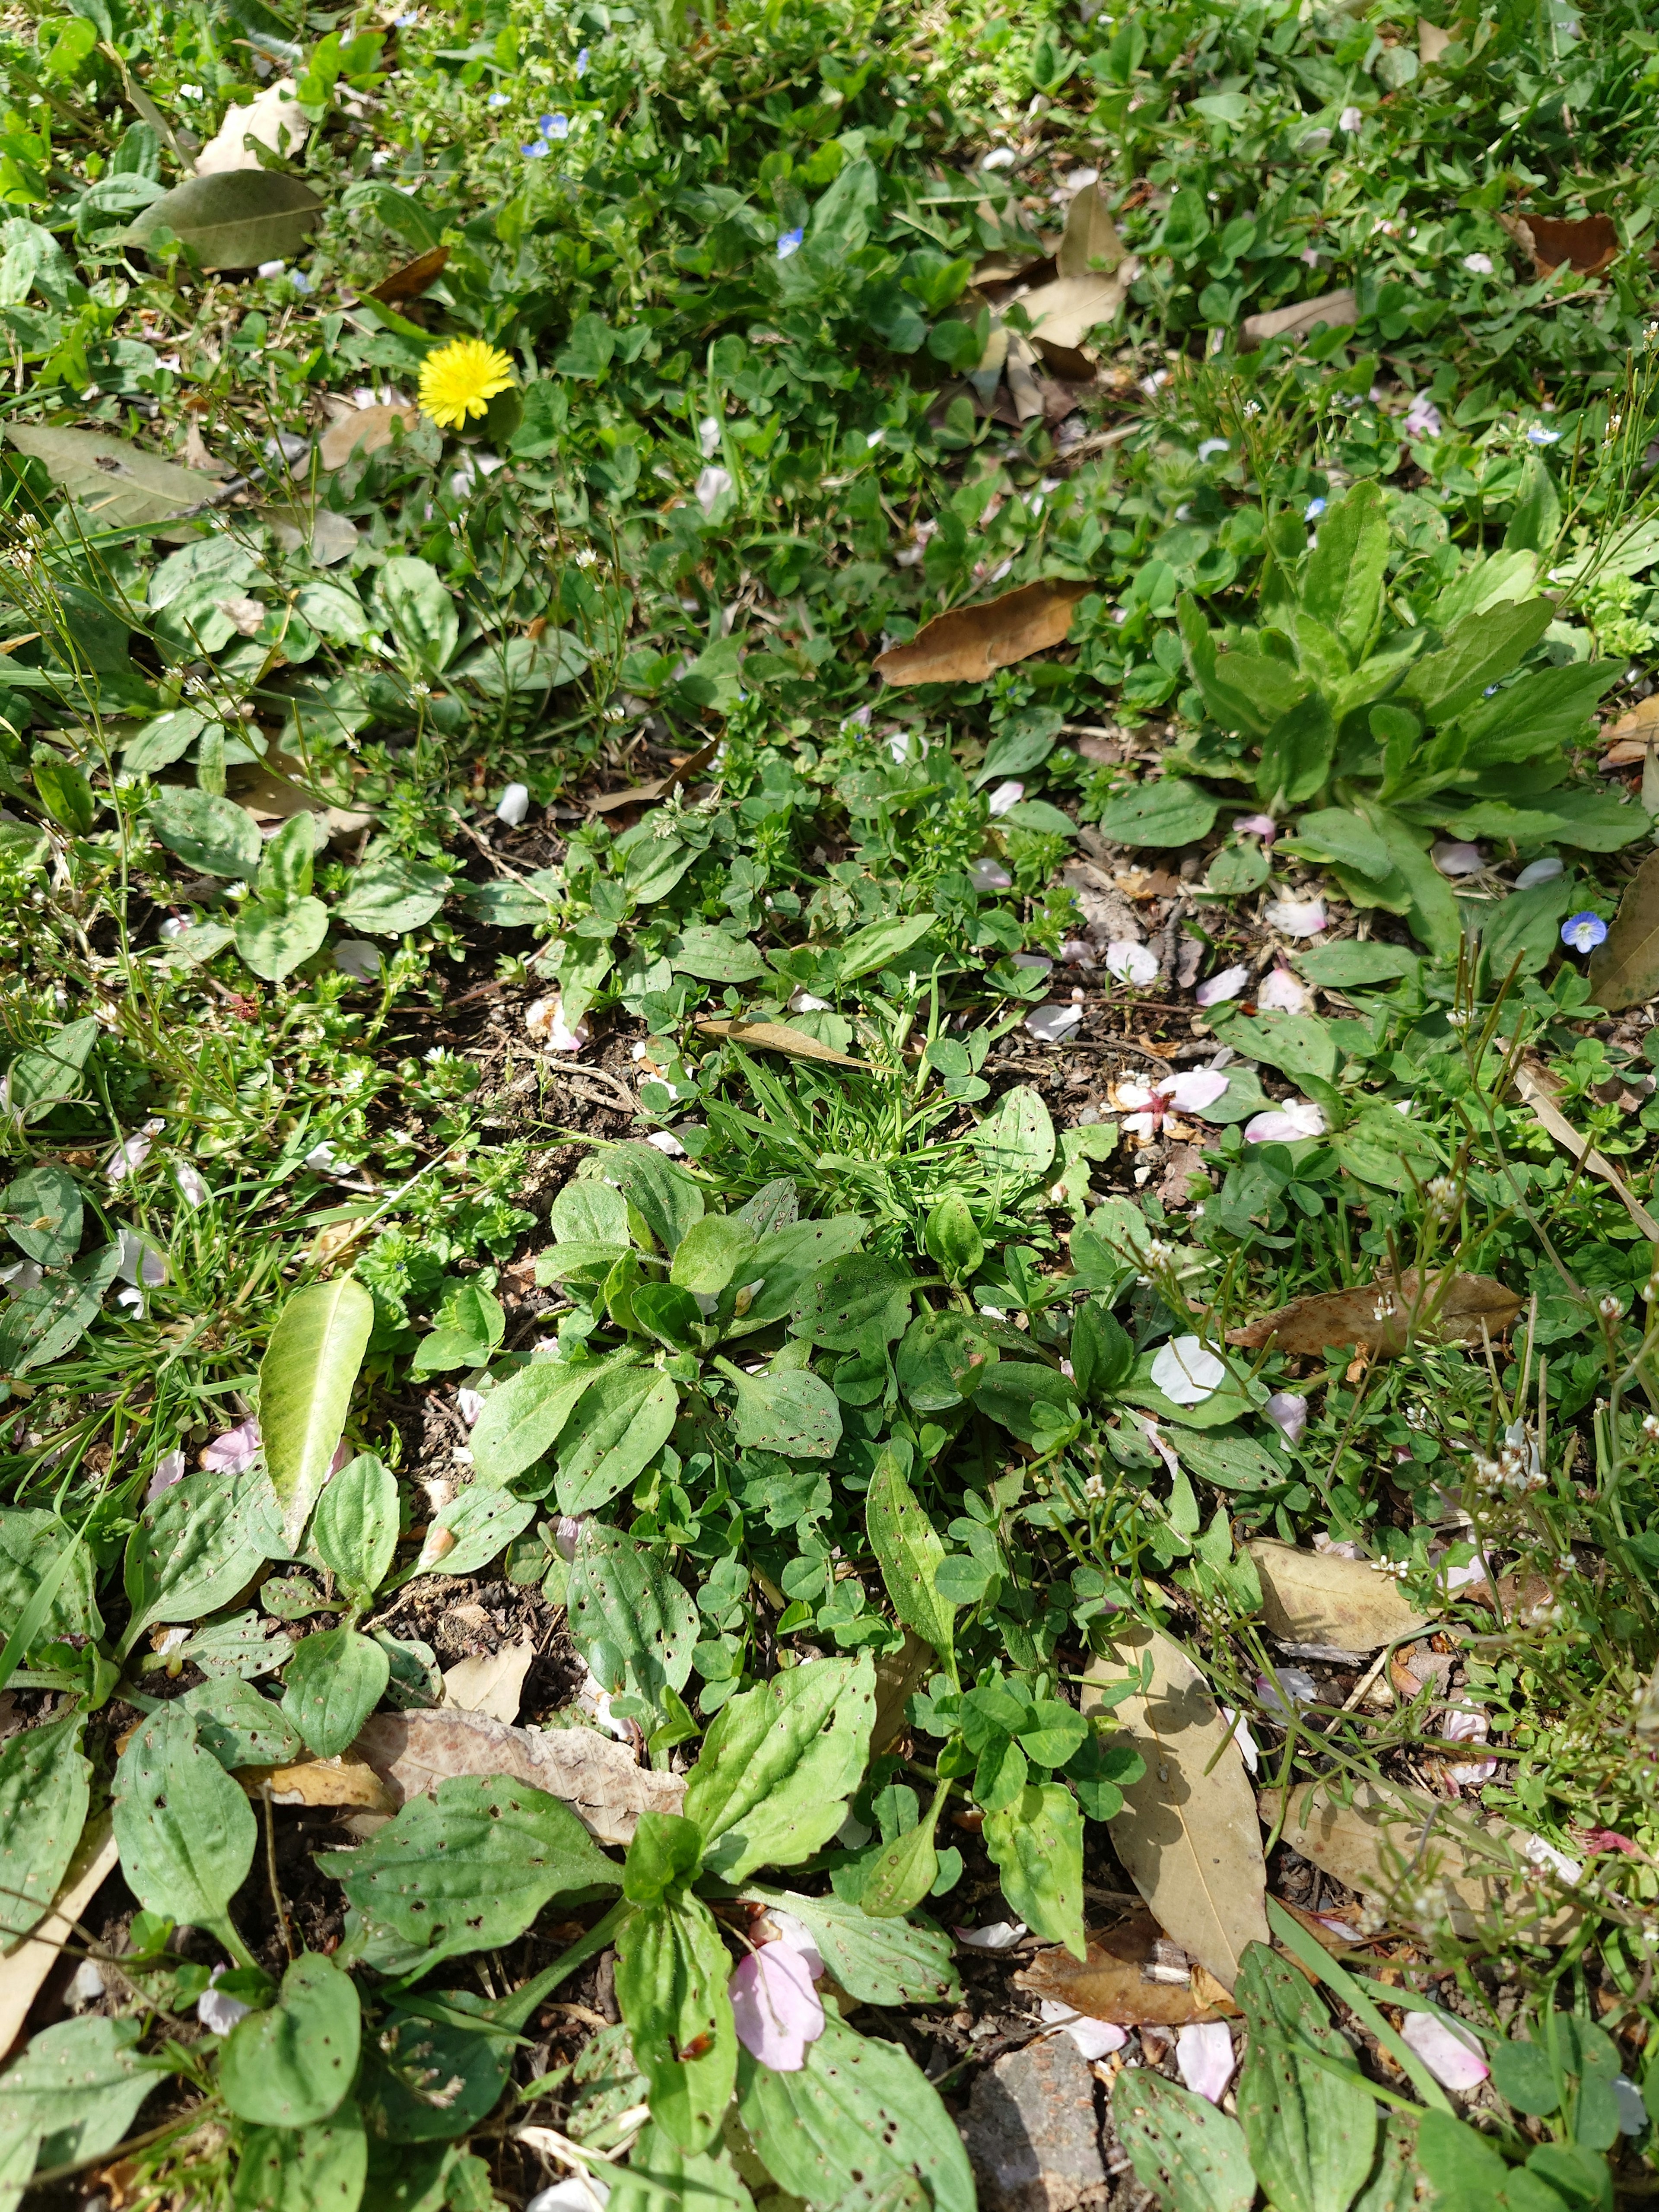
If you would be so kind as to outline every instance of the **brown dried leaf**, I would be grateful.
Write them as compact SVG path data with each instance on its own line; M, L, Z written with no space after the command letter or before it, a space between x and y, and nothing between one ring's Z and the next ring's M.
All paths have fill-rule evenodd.
M876 1668L876 1709L871 1736L872 1757L886 1750L906 1725L906 1707L910 1696L925 1683L938 1665L933 1648L907 1627L902 1645L878 1662Z
M781 1023L737 1021L704 1017L695 1024L700 1033L729 1038L751 1049L781 1052L796 1058L852 1068L865 1068L869 1063L839 1052L802 1030Z
M601 1844L624 1844L631 1838L638 1815L644 1809L678 1814L684 1800L684 1778L639 1768L629 1747L584 1728L530 1729L508 1725L483 1715L443 1710L376 1714L367 1723L352 1748L384 1781L394 1808L455 1775L506 1776L566 1801Z
M1650 745L1659 739L1659 691L1641 701L1603 734L1609 749L1601 759L1600 767L1603 772L1645 761Z
M1239 1747L1203 1676L1176 1645L1145 1625L1135 1624L1114 1638L1114 1673L1094 1680L1118 1680L1123 1669L1151 1656L1150 1692L1127 1698L1113 1715L1122 1741L1142 1752L1146 1771L1139 1782L1124 1786L1125 1809L1109 1824L1114 1849L1164 1931L1231 1990L1249 1942L1270 1941L1264 1905L1265 1867L1253 1796ZM1109 1711L1087 1678L1079 1701L1085 1717Z
M1418 53L1420 64L1425 69L1433 65L1454 40L1454 33L1420 17L1418 22Z
M1046 354L1056 351L1068 355L1088 354L1086 341L1096 326L1110 322L1117 316L1129 288L1139 272L1139 262L1128 256L1110 271L1058 277L1030 290L1018 303L1030 321L1032 341Z
M356 454L363 457L391 443L395 425L401 424L405 432L412 431L418 420L418 410L413 406L375 404L340 416L320 437L316 448L319 465L325 472L339 469Z
M369 1765L350 1751L328 1758L307 1758L284 1766L235 1769L234 1778L251 1798L259 1802L268 1786L274 1804L360 1808L390 1814L399 1803Z
M1125 258L1125 250L1097 182L1080 190L1072 200L1063 234L1055 258L1057 276L1062 279L1081 278L1115 270Z
M1611 1011L1659 994L1659 854L1650 855L1626 893L1608 938L1590 961L1589 977L1599 1003ZM1637 1199L1616 1168L1569 1122L1558 1106L1559 1081L1540 1061L1528 1056L1516 1070L1516 1087L1550 1136L1617 1194L1638 1231L1650 1242L1659 1243L1659 1224ZM1615 960L1598 975L1597 960L1611 951ZM1614 994L1611 999L1604 994L1604 985Z
M1353 325L1358 319L1356 295L1350 288L1341 288L1336 291L1267 313L1246 317L1241 329L1241 337L1246 348L1261 345L1272 339L1287 336L1300 337L1310 333L1320 322L1332 327Z
M1545 276L1565 263L1581 276L1594 276L1604 269L1616 258L1620 247L1616 228L1608 216L1596 215L1570 220L1529 214L1520 216L1499 213L1498 220L1505 231L1532 256L1536 275Z
M303 149L312 125L297 96L297 88L293 78L283 77L270 84L248 105L230 106L216 137L198 155L194 166L197 177L233 171L256 170L262 166L254 144L295 159Z
M400 301L421 296L444 270L449 258L449 248L439 245L394 270L368 293L368 297L386 305L395 305Z
M1263 1589L1263 1619L1270 1632L1285 1643L1332 1647L1352 1654L1367 1654L1383 1645L1420 1632L1429 1623L1407 1601L1395 1579L1369 1564L1328 1553L1306 1552L1273 1540L1258 1539L1246 1545Z
M1364 1344L1378 1357L1394 1356L1418 1334L1444 1341L1480 1343L1483 1324L1494 1338L1520 1313L1522 1301L1492 1278L1464 1273L1431 1278L1421 1285L1415 1269L1405 1271L1394 1285L1380 1280L1364 1287L1302 1297L1250 1324L1226 1333L1229 1345L1258 1350L1270 1344L1280 1352L1317 1357L1328 1347Z
M0 1961L0 2057L3 2057L21 2031L36 1996L61 1955L64 1943L76 1940L71 1923L79 1920L97 1891L115 1869L118 1855L107 1812L90 1820L82 1835L52 1908L27 1937Z
M1604 941L1591 955L1587 973L1596 1003L1610 1013L1648 1002L1659 994L1659 854L1650 854L1624 891L1618 912ZM1560 1141L1568 1141L1547 1121L1546 1125ZM1602 1165L1594 1165L1594 1172L1602 1173Z
M1352 1803L1343 1804L1316 1784L1293 1788L1280 1837L1285 1844L1362 1896L1376 1896L1406 1926L1427 1926L1438 1917L1443 1898L1455 1933L1468 1938L1484 1928L1524 1920L1528 1937L1559 1941L1580 1918L1575 1906L1544 1908L1527 1903L1531 1889L1522 1852L1525 1833L1494 1818L1479 1818L1416 1790L1362 1781L1353 1787ZM1277 1815L1279 1792L1262 1792L1263 1817ZM1421 1918L1413 1909L1414 1899L1427 1890L1433 1904Z
M1200 1964L1194 1963L1188 1985L1146 1979L1145 1970L1152 1964L1162 1930L1150 1912L1133 1912L1113 1927L1087 1935L1085 1960L1080 1964L1063 1946L1041 1951L1014 1979L1016 1987L1041 1998L1053 1998L1087 2017L1127 2027L1148 2024L1175 2027L1237 2016L1238 2010L1224 1986Z
M495 1653L465 1658L444 1671L444 1708L482 1715L509 1723L518 1717L525 1679L536 1656L535 1635L527 1632L517 1644L505 1644Z
M1033 372L1038 356L1029 342L1018 333L1011 337L1005 368L1005 380L1019 424L1044 416L1044 400L1038 379Z
M1045 578L982 604L956 609L929 622L909 642L891 648L876 659L873 669L887 682L895 685L985 681L1000 667L1012 665L1065 642L1076 602L1092 587L1085 583Z
M586 801L589 812L602 814L631 806L652 804L700 772L712 759L720 740L714 739L674 764L665 775L621 791L599 794Z

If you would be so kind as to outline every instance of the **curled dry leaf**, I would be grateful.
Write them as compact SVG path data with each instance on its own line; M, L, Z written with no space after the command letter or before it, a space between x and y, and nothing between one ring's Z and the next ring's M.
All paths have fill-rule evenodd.
M599 794L586 802L592 813L602 814L635 805L645 805L655 802L698 773L711 762L720 741L713 739L692 753L674 762L670 770L663 775L620 791Z
M1095 326L1115 319L1139 266L1126 252L1097 183L1079 191L1071 203L1065 231L1055 257L1055 278L1030 290L1018 303L1030 321L1032 340L1046 355L1086 353L1085 341ZM1011 353L1010 388L1015 390Z
M1176 1644L1139 1623L1115 1638L1112 1678L1150 1658L1152 1680L1146 1694L1130 1697L1115 1710L1120 1741L1140 1751L1146 1765L1140 1781L1122 1785L1126 1808L1109 1825L1114 1848L1162 1929L1231 1990L1249 1943L1270 1941L1265 1911L1265 1866L1252 1792L1240 1749L1203 1676ZM1085 1717L1107 1711L1097 1688L1085 1679L1079 1704Z
M52 1907L28 1936L0 1961L0 2055L8 2051L19 2035L42 1984L63 1955L63 1946L77 1941L72 1923L80 1920L98 1889L115 1869L118 1855L107 1812L89 1821L72 1856Z
M1092 587L1083 582L1043 579L981 605L957 609L931 620L910 642L892 647L875 660L875 672L894 685L985 681L1000 667L1012 665L1066 641L1076 602Z
M395 426L401 425L405 433L413 429L418 421L418 410L413 406L376 404L340 415L318 441L317 451L319 465L325 472L337 470L355 455L362 458L391 443Z
M294 158L302 150L310 132L310 122L298 100L295 82L286 76L273 82L246 106L231 106L218 132L197 157L194 167L198 177L230 171L257 170L262 166L254 145Z
M1150 1978L1162 1931L1150 1912L1133 1912L1113 1927L1087 1935L1085 1960L1080 1963L1063 1946L1042 1950L1015 1978L1016 1988L1064 2003L1085 2017L1126 2027L1152 2025L1176 2027L1236 2016L1238 2009L1223 1984L1200 1963L1194 1962L1188 1984Z
M1559 1082L1541 1062L1529 1057L1522 1060L1516 1072L1516 1087L1550 1136L1617 1194L1636 1226L1650 1242L1659 1243L1659 1224L1637 1199L1614 1165L1567 1121L1556 1103ZM1601 951L1610 951L1632 900L1649 878L1644 903L1649 920L1639 924L1633 914L1630 943L1632 961L1644 960L1654 972L1650 996L1659 993L1659 854L1644 863ZM1610 1006L1637 1002L1632 999L1607 1000L1596 987L1601 1004ZM1646 933L1639 953L1636 949L1637 928ZM1590 969L1592 986L1597 982L1594 959Z
M908 1698L925 1684L938 1664L933 1647L907 1627L902 1645L877 1662L875 1717L871 1735L871 1752L873 1758L887 1749L907 1724L906 1712Z
M505 1644L494 1654L466 1658L444 1671L444 1709L480 1715L508 1723L517 1720L526 1677L537 1653L534 1636L527 1631L517 1644Z
M1418 53L1420 64L1425 69L1434 65L1453 41L1453 33L1419 17L1418 23Z
M1574 221L1534 215L1517 216L1500 213L1497 218L1508 234L1531 256L1537 276L1546 276L1565 262L1579 276L1599 274L1616 258L1620 246L1613 222L1606 215L1594 215Z
M1299 1784L1291 1791L1280 1838L1285 1844L1362 1896L1376 1898L1406 1925L1417 1926L1438 1918L1443 1902L1455 1933L1467 1938L1499 1923L1512 1925L1531 1939L1560 1940L1581 1917L1576 1906L1539 1906L1525 1871L1524 1834L1496 1818L1477 1819L1423 1793L1401 1787L1386 1789L1363 1779L1353 1787L1351 1803L1341 1803L1320 1784ZM1273 1820L1278 1813L1280 1792L1267 1790L1261 1796L1263 1818ZM1430 1911L1421 1923L1412 1904L1426 1892Z
M865 1068L869 1063L840 1052L792 1025L773 1022L748 1022L709 1018L699 1019L695 1025L700 1033L728 1038L750 1049L781 1052L795 1058L853 1068Z
M567 1802L599 1842L622 1845L631 1838L639 1814L646 1809L678 1814L684 1799L684 1778L641 1769L626 1747L584 1729L533 1730L508 1725L480 1714L441 1711L376 1714L366 1723L352 1748L383 1780L395 1808L455 1775L507 1776Z
M1416 1334L1451 1342L1480 1342L1483 1325L1492 1338L1514 1322L1523 1302L1494 1279L1462 1273L1419 1280L1418 1270L1406 1270L1393 1285L1379 1280L1366 1287L1302 1297L1249 1324L1227 1332L1228 1344L1253 1350L1271 1346L1284 1353L1317 1356L1329 1347L1365 1344L1378 1356L1394 1356Z
M366 1762L349 1751L327 1758L308 1757L284 1766L251 1766L234 1770L234 1778L250 1797L258 1802L269 1790L273 1804L343 1808L387 1814L395 1811L399 1802Z
M1259 1539L1246 1545L1263 1589L1263 1618L1270 1633L1287 1643L1333 1647L1357 1656L1421 1632L1429 1622L1408 1603L1395 1580L1368 1563L1330 1553L1305 1551L1273 1540Z
M1246 347L1260 346L1277 337L1304 336L1322 323L1331 327L1354 325L1358 319L1357 299L1352 289L1343 288L1331 293L1267 313L1248 316L1242 325L1241 337Z
M1598 763L1602 772L1633 765L1646 760L1650 746L1659 740L1659 691L1641 701L1602 734L1608 749Z
M1612 1013L1636 1005L1645 1005L1659 994L1659 853L1650 855L1623 893L1617 915L1603 943L1594 951L1589 964L1589 978L1597 1005ZM1591 1171L1602 1173L1599 1164Z
M422 295L444 271L449 258L449 247L438 245L394 270L369 292L368 297L387 306Z

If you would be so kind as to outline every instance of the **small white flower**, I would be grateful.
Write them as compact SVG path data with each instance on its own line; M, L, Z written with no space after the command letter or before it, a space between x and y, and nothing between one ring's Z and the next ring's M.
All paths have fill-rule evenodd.
M1463 257L1462 266L1469 272L1487 276L1493 273L1493 264L1489 255L1480 252L1474 252Z
M527 786L520 782L512 782L506 787L495 811L496 819L511 828L521 825L527 817L531 801L531 795Z
M1005 146L995 149L985 156L981 165L982 170L997 171L1011 168L1018 160L1018 152L1012 148Z
M228 2034L236 2023L250 2013L251 2007L230 1996L219 1993L216 1986L222 1976L233 1970L226 1965L215 1968L210 1977L209 1987L198 2000L196 2009L198 2021L209 2033L222 2036Z
M712 517L714 507L733 488L733 479L730 472L723 467L711 465L704 468L699 475L694 495L706 517Z
M286 268L286 262L281 259L275 259L258 264L256 274L262 278L274 278L282 275Z
M706 460L711 460L721 444L721 424L716 417L708 416L702 419L698 425L698 433L702 457Z

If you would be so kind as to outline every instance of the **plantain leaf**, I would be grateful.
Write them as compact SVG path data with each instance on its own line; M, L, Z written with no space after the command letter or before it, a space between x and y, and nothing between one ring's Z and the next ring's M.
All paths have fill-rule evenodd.
M325 1482L342 1434L350 1398L374 1322L374 1304L368 1291L348 1275L305 1287L290 1297L278 1319L260 1367L260 1420L269 1473L290 1549L297 1551L303 1530Z
M64 1719L12 1735L0 1749L0 1949L9 1949L42 1918L64 1878L84 1826L89 1802L90 1765L80 1749L85 1715L75 1712Z
M945 1557L944 1547L908 1484L896 1456L890 1451L880 1458L866 1498L866 1529L897 1618L947 1659L954 1650L954 1605L938 1593L938 1576Z
M160 230L170 231L206 270L248 269L267 261L292 259L322 216L324 204L299 179L278 170L252 169L215 172L190 179L148 206L125 234L123 244L146 249Z
M299 2130L326 2118L340 2106L355 2081L361 2045L361 2010L356 1990L349 1975L321 1954L307 1954L287 1968L276 2004L239 2021L228 2037L220 2056L218 2086L232 2112L261 2125Z
M843 1823L847 1801L863 1775L874 1715L874 1666L867 1653L854 1659L825 1659L810 1667L793 1668L729 1700L715 1718L686 1786L685 1816L699 1826L705 1844L704 1869L728 1881L740 1881L764 1864L799 1864L826 1844Z
M112 1815L124 1879L142 1905L178 1921L223 1930L229 1903L251 1868L257 1838L256 1821L246 1796L198 1740L196 1717L165 1704L139 1725L123 1752L116 1769Z

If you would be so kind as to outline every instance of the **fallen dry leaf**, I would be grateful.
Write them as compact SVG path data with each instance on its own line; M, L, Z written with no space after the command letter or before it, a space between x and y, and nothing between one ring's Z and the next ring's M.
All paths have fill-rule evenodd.
M986 603L953 610L930 621L909 642L895 647L875 659L874 671L892 685L985 681L999 668L1014 664L1065 642L1076 603L1092 587L1085 583L1044 578Z
M295 157L305 146L311 125L298 100L295 82L284 76L270 85L246 106L233 106L226 114L217 134L198 155L194 166L198 177L226 172L258 169L263 164L246 142L251 140L273 152Z
M1283 1642L1327 1647L1352 1655L1370 1654L1379 1647L1420 1632L1429 1623L1407 1601L1395 1579L1369 1564L1328 1553L1306 1552L1273 1540L1258 1539L1245 1546L1263 1588L1263 1619L1270 1632Z
M283 550L293 554L305 549L319 566L331 566L349 556L360 543L358 530L347 516L311 501L302 500L289 504L261 506L257 511L261 520L270 526Z
M1238 2010L1224 1986L1200 1963L1194 1961L1186 1984L1148 1978L1162 1930L1150 1912L1133 1912L1113 1927L1087 1935L1085 1960L1080 1963L1061 1946L1041 1951L1015 1978L1015 1986L1030 1994L1063 2002L1086 2017L1127 2027L1149 2024L1175 2027L1237 2016Z
M1064 280L1115 271L1125 258L1125 249L1097 181L1079 191L1071 202L1064 231L1055 258L1057 275Z
M752 1049L781 1052L795 1058L822 1062L850 1068L865 1068L869 1063L842 1053L789 1024L770 1022L748 1022L706 1018L698 1019L695 1025L700 1033L728 1038Z
M366 295L386 306L422 295L442 273L449 258L449 248L438 245L394 270Z
M1616 228L1609 216L1596 214L1581 219L1563 219L1534 215L1518 216L1499 213L1498 220L1505 231L1531 255L1537 276L1547 276L1565 263L1578 275L1594 276L1604 269L1616 258L1620 246Z
M623 790L599 794L586 801L590 813L602 814L628 807L652 804L700 772L712 760L720 741L717 738L673 764L665 775Z
M98 1889L116 1868L118 1853L106 1812L87 1823L52 1906L30 1935L0 1961L0 2060L3 2058L21 2031L36 1996L61 1955L64 1944L76 1939L71 1923L79 1920Z
M1641 701L1602 734L1608 749L1599 763L1602 771L1633 765L1646 759L1650 745L1659 740L1659 691Z
M1276 1898L1274 1902L1294 1919L1330 1954L1340 1958L1350 1954L1355 1945L1365 1940L1358 1928L1350 1922L1342 1922L1349 1929L1346 1935L1340 1934L1331 1923L1340 1917L1331 1912L1322 1916L1309 1911L1283 1898Z
M684 1796L684 1778L639 1768L628 1747L583 1728L527 1729L476 1714L447 1710L373 1715L357 1738L351 1753L367 1761L385 1784L395 1808L455 1775L502 1776L534 1786L568 1803L599 1843L625 1845L642 1810L678 1813Z
M1589 974L1599 1003L1613 1011L1659 994L1659 854L1646 860L1626 893L1608 938L1591 960ZM1617 1194L1638 1231L1650 1242L1659 1243L1659 1224L1641 1204L1613 1164L1565 1119L1556 1103L1559 1083L1542 1063L1528 1056L1516 1068L1515 1086L1550 1136ZM1645 979L1650 988L1639 997L1620 995L1626 986L1633 987ZM1596 961L1606 952L1614 952L1614 963L1598 977ZM1604 976L1615 987L1612 1000L1601 994Z
M1255 1350L1269 1346L1285 1353L1318 1356L1328 1347L1364 1344L1376 1356L1393 1356L1419 1334L1443 1341L1480 1343L1483 1322L1491 1337L1509 1326L1521 1311L1522 1301L1492 1278L1463 1273L1432 1278L1420 1285L1416 1270L1406 1270L1394 1285L1379 1281L1365 1287L1301 1297L1252 1323L1226 1333L1229 1345Z
M443 1708L482 1715L507 1723L517 1721L525 1680L536 1655L535 1637L527 1631L517 1644L503 1644L495 1653L464 1659L444 1671Z
M370 1766L350 1751L328 1758L310 1757L283 1766L237 1768L234 1776L248 1796L258 1802L269 1789L273 1804L294 1806L355 1808L389 1815L399 1803Z
M337 471L355 455L365 456L391 443L395 425L401 425L406 433L413 429L418 420L418 410L413 406L376 404L350 411L337 417L319 440L316 449L320 467L326 471Z
M933 1648L907 1627L902 1645L877 1662L875 1716L871 1735L872 1757L886 1750L906 1725L906 1708L910 1696L926 1682L939 1663Z
M1150 1655L1152 1674L1149 1692L1127 1698L1112 1716L1121 1739L1143 1753L1146 1771L1138 1783L1122 1785L1126 1808L1109 1825L1114 1849L1162 1929L1231 1990L1249 1942L1270 1941L1265 1911L1265 1867L1254 1800L1241 1751L1204 1678L1177 1645L1139 1623L1114 1637L1115 1678ZM1085 1717L1109 1711L1090 1679L1085 1680L1080 1703Z
M1353 1786L1351 1803L1342 1804L1320 1784L1301 1784L1292 1790L1280 1838L1285 1844L1355 1892L1380 1899L1405 1926L1425 1927L1439 1917L1443 1899L1455 1931L1466 1938L1496 1924L1523 1923L1528 1937L1558 1941L1581 1917L1573 1906L1539 1908L1528 1903L1531 1886L1514 1865L1529 1838L1498 1819L1475 1817L1420 1792L1401 1787L1385 1790L1363 1779ZM1276 1817L1279 1792L1262 1792L1263 1817ZM1431 1900L1421 1915L1413 1907L1425 1890Z
M1258 346L1279 337L1308 335L1320 322L1332 327L1353 325L1358 320L1357 297L1350 288L1341 288L1336 291L1273 311L1247 317L1241 327L1241 337L1246 348Z
M377 818L374 813L337 806L304 787L305 769L301 763L273 744L261 762L238 765L228 770L227 793L259 821L284 821L302 811L325 818L330 841L358 836Z
M1031 339L1046 355L1091 357L1085 340L1097 326L1114 320L1140 266L1133 257L1123 259L1112 272L1059 277L1029 292L1018 302L1030 319Z
M1454 33L1431 22L1426 19L1419 18L1418 23L1418 52L1419 63L1425 69L1434 64L1453 41Z
M1042 417L1045 410L1042 390L1035 369L1039 357L1030 343L1020 333L1011 336L1005 368L1005 380L1019 423Z

